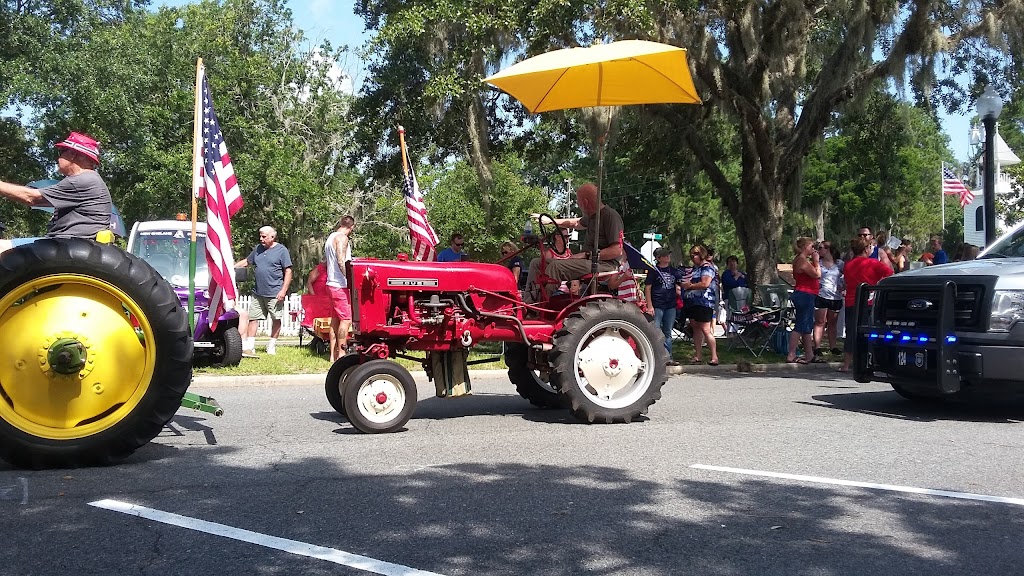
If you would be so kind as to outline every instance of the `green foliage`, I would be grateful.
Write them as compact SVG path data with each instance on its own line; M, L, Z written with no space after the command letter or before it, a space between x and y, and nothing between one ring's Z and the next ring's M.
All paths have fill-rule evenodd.
M823 206L825 238L834 239L838 246L844 246L859 226L870 226L874 230L885 230L898 237L912 239L920 249L928 236L941 230L941 162L952 163L945 138L932 116L884 92L876 92L862 105L845 107L828 136L813 148L805 163L802 202L805 209ZM963 220L959 204L947 203L946 221Z

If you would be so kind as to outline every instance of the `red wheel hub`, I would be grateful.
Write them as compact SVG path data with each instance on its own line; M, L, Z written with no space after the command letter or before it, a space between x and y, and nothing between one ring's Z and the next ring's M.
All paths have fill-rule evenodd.
M383 392L379 392L375 397L375 399L377 403L382 405L386 403L388 399L388 398L387 394Z
M613 369L617 368L619 363L620 362L616 359L609 359L609 367Z

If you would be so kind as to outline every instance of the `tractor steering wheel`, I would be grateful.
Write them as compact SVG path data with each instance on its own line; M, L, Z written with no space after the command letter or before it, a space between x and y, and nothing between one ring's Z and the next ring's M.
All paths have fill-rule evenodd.
M568 248L568 235L563 232L562 228L557 225L555 219L547 213L542 213L537 216L538 222L538 234L544 244L548 246L555 255L562 256L565 254ZM556 242L557 237L561 239L561 247L559 248Z

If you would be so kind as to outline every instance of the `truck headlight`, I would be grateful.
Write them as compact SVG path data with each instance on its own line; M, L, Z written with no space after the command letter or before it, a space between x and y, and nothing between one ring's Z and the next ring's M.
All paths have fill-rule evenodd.
M1018 290L996 290L992 302L989 331L996 332L1008 332L1019 321L1024 320L1024 291Z

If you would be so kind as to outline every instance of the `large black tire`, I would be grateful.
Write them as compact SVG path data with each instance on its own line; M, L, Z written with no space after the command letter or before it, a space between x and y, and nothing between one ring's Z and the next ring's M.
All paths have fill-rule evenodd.
M942 404L946 399L936 393L921 393L897 384L891 384L894 391L905 399L921 404Z
M408 422L412 415L417 401L417 391L414 379L404 367L390 360L373 360L357 366L351 371L343 384L344 392L344 406L348 420L357 429L366 433L386 433L400 429Z
M340 414L345 416L344 401L344 387L348 377L351 372L359 363L360 357L355 354L350 354L340 358L334 362L329 370L325 379L325 394L332 408Z
M235 366L240 363L242 356L242 338L237 328L233 326L224 330L221 335L221 342L218 342L211 357L211 365L214 367L222 367Z
M565 399L550 383L542 380L534 370L530 369L527 363L528 357L528 350L525 344L514 342L506 342L504 352L504 359L508 369L509 380L514 384L519 395L535 406L541 408L563 408L567 407Z
M0 339L11 361L0 364L0 457L16 466L28 468L69 467L110 464L123 459L155 437L176 412L191 381L192 341L186 314L170 286L148 264L118 248L82 239L44 239L0 254ZM68 362L67 343L82 354L80 359Z
M589 302L568 316L560 329L556 332L550 361L559 392L567 398L570 411L578 418L589 423L627 423L646 413L649 407L661 397L661 389L666 379L666 363L668 359L661 332L650 323L635 305L609 298Z

